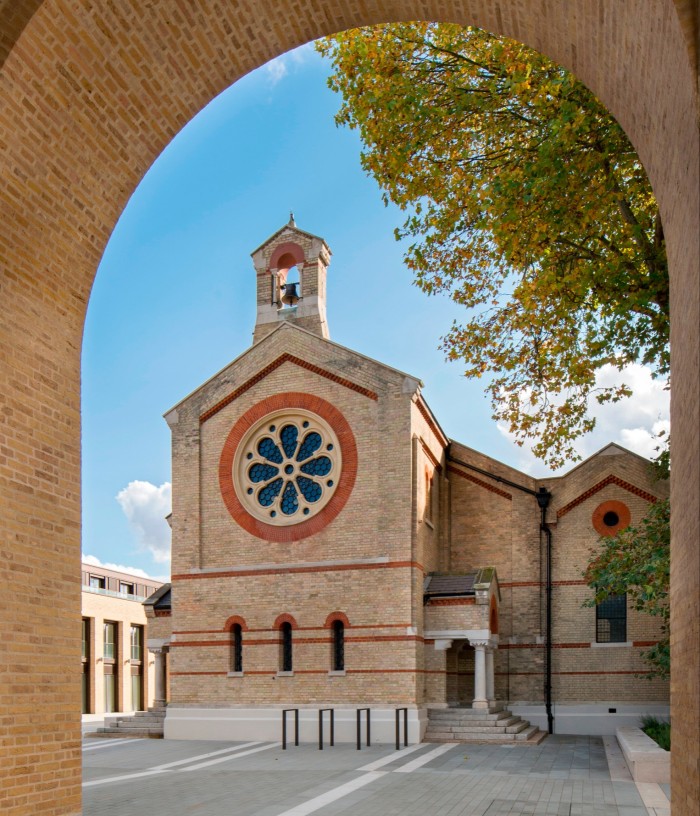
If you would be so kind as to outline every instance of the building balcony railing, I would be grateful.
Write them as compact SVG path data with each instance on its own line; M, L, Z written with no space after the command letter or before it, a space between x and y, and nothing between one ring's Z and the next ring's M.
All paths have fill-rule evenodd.
M137 595L132 593L122 592L107 589L98 587L92 587L88 585L83 585L81 590L88 592L105 596L134 601L141 603L146 600L147 596Z

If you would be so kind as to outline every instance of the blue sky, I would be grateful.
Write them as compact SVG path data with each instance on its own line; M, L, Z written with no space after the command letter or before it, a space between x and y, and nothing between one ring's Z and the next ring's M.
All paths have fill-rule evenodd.
M519 468L538 473L547 471L496 426L481 382L466 381L458 364L445 362L439 340L462 310L444 298L428 298L413 286L392 230L404 220L397 208L383 206L377 185L360 169L357 133L335 127L333 118L340 101L326 86L327 64L307 45L248 75L218 97L180 132L150 169L128 203L107 246L90 299L83 348L83 553L97 562L122 565L164 578L169 574L169 531L163 519L170 503L170 435L161 414L250 346L255 313L254 272L249 253L294 215L299 228L324 236L334 255L328 276L328 311L331 339L423 379L425 396L448 435ZM668 417L666 394L639 368L626 375L636 388L636 398L600 412L600 430L579 447L585 456L612 440L649 454L651 428Z

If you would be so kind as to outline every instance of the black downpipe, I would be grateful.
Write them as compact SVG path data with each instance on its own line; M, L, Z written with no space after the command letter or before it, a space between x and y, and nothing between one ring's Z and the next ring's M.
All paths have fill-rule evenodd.
M545 696L545 707L548 725L548 733L554 734L554 718L552 712L552 566L552 532L546 522L546 512L552 497L552 493L542 486L536 491L499 476L489 471L451 456L448 451L448 458L459 465L488 477L500 483L510 486L535 497L541 512L540 531L545 533L546 541L545 581L546 593L545 670L544 692Z
M552 579L552 533L546 522L546 513L552 494L543 487L537 492L537 499L541 514L540 530L545 533L546 543L545 576L546 598L546 623L545 646L545 682L544 686L545 698L545 705L549 734L554 734L554 718L552 712Z

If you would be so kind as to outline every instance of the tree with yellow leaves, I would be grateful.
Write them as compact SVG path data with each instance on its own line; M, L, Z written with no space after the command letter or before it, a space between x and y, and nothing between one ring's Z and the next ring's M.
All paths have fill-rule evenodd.
M521 444L534 439L533 452L555 467L575 456L571 442L596 424L589 411L591 401L616 401L631 393L626 386L598 388L595 374L607 364L620 368L635 361L648 365L657 376L669 371L669 295L666 253L658 207L642 165L622 129L589 90L564 69L521 44L471 28L433 23L402 23L348 31L318 43L319 50L331 60L334 70L328 84L344 98L336 122L358 129L363 143L362 164L382 188L385 201L398 205L407 215L396 237L411 239L405 259L419 287L429 294L446 293L467 309L464 323L453 325L442 341L449 358L462 361L470 378L490 374L488 386L495 418L505 422Z

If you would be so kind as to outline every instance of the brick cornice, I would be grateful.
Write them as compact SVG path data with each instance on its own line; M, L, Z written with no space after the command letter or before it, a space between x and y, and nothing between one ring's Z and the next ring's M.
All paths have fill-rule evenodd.
M449 444L449 441L437 424L430 411L421 396L419 396L416 401L416 406L426 422L444 448Z
M613 484L653 504L657 502L658 498L652 494L630 483L625 481L614 475L611 474L561 508L557 512L557 519L562 517L607 486Z
M377 393L300 358L285 352L271 363L241 385L230 394L200 415L199 422L203 423L227 406L286 362L291 363L332 381L371 399L377 401L378 397Z
M423 451L438 473L442 473L442 466L440 462L430 449L423 439L419 438L420 443Z
M452 473L485 489L510 501L512 501L512 495L469 474L468 474L452 465L447 465L447 471Z

